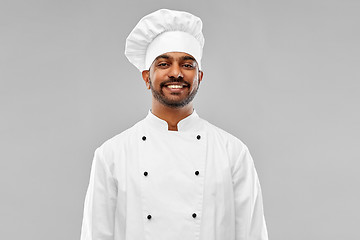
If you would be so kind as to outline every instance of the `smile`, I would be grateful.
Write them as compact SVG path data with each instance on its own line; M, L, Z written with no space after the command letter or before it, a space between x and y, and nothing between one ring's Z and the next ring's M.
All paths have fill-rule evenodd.
M174 89L177 88L183 88L183 85L170 85L166 86L166 87Z

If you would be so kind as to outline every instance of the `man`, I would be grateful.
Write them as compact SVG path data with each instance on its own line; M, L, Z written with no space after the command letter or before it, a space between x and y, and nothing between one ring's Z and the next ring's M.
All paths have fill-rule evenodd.
M258 178L252 159L247 147L237 138L211 124L198 116L192 103L203 77L201 59L204 42L201 19L193 15L185 12L162 9L143 17L127 38L125 54L128 58L141 72L146 85L152 92L152 106L145 118L130 128L107 141L95 151L85 203L81 239L86 240L230 240L268 240L262 204L262 196Z

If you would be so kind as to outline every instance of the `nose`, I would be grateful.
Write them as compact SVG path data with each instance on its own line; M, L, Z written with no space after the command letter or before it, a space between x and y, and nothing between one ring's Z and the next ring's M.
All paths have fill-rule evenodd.
M181 77L182 79L183 75L180 67L178 64L172 64L169 70L168 77L171 78L179 78Z

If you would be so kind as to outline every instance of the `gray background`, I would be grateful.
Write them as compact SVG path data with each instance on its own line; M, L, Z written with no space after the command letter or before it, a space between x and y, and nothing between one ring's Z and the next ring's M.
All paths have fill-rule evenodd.
M205 44L203 61L204 77L193 106L201 117L231 133L247 144L253 156L263 189L265 211L270 240L358 240L360 219L359 167L360 119L359 107L360 99L360 46L360 2L355 0L249 1L130 1L98 0L84 1L56 0L10 1L0 0L0 124L1 170L0 238L50 240L79 239L84 199L94 150L105 140L126 129L145 117L151 105L151 92L147 90L138 70L129 63L123 54L126 37L141 17L161 7L188 11L202 18L204 25Z

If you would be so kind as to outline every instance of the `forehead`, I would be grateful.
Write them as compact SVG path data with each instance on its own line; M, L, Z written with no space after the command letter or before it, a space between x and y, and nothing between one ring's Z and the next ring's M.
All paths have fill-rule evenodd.
M154 61L167 59L170 60L191 60L196 61L194 57L192 55L182 52L168 52L163 54L162 54L156 57Z

